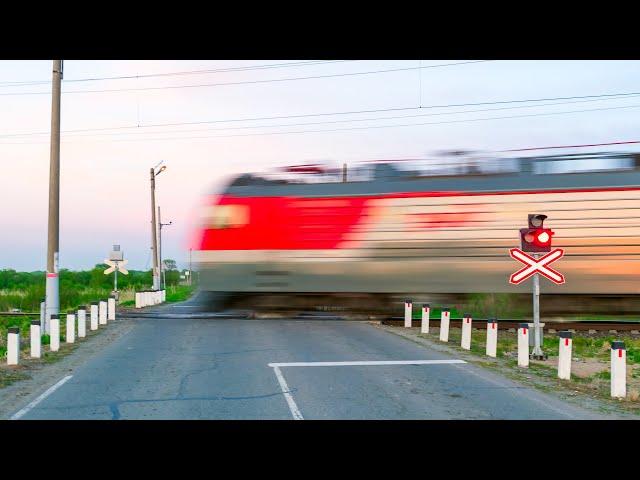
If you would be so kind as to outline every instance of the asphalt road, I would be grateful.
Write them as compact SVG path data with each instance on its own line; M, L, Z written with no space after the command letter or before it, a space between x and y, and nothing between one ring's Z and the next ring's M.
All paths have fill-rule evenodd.
M595 414L513 382L483 368L466 363L381 364L334 364L319 366L313 362L457 361L457 357L435 351L365 323L323 320L260 320L183 318L158 317L118 320L133 323L133 328L59 381L58 388L30 408L25 402L21 419L393 419L569 419L600 418ZM185 314L197 310L193 302L161 308L160 312ZM298 366L285 365L294 362L311 363Z

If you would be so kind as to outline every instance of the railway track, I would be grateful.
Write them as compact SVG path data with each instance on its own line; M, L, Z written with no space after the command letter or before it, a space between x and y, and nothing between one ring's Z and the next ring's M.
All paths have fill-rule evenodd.
M300 312L296 313L275 311L269 313L243 312L213 312L183 313L165 313L150 311L140 311L124 310L119 312L120 317L129 318L193 319L271 319L284 318L298 320L361 320L380 321L382 325L399 326L404 326L404 317L386 317L378 315L367 317L366 315L330 314L315 312ZM640 319L631 319L623 321L593 321L589 320L577 321L543 320L546 332L565 330L605 332L627 332L640 334ZM517 329L519 324L524 322L531 323L527 320L511 319L498 319L498 328L502 330ZM0 316L16 316L39 317L39 313L22 312L18 313L0 312ZM473 318L473 328L486 328L487 319L479 319ZM454 328L461 328L462 318L450 318L450 326ZM430 318L430 327L439 328L440 324L440 318ZM420 319L413 319L413 326L420 326Z
M598 332L606 331L619 332L636 332L640 333L640 320L631 320L622 322L618 321L553 321L541 320L544 325L544 329L549 332L552 330L559 331L563 330L586 331L592 330ZM517 329L520 323L533 323L528 320L504 320L498 319L498 329L504 330L513 329ZM381 321L383 325L400 326L404 326L404 317L392 317ZM486 328L487 319L473 319L472 328ZM462 323L462 318L450 318L450 326L460 328ZM440 319L430 319L429 323L431 327L440 327ZM420 326L420 320L413 319L413 325Z

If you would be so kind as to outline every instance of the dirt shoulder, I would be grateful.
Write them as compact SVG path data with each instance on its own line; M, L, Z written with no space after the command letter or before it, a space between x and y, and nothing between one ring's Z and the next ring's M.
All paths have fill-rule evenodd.
M597 412L632 419L640 419L640 402L636 399L617 400L607 396L609 379L597 377L603 372L601 365L596 366L593 362L583 365L579 362L573 362L571 381L557 379L557 359L551 359L543 362L531 361L529 368L518 368L516 357L509 352L505 352L504 356L493 359L482 352L470 352L462 349L459 345L460 329L451 329L449 343L443 343L438 340L439 328L431 328L429 335L421 334L419 328L407 328L383 325L377 322L369 322L374 326L390 333L401 336L434 350L453 354L470 363L489 369L521 384L535 388L571 404L590 409Z
M70 374L114 341L126 334L135 326L135 320L122 318L111 322L96 331L87 333L87 337L81 340L77 338L75 344L68 344L61 342L59 352L50 352L48 345L43 347L44 356L40 359L32 359L22 355L20 365L7 367L6 363L0 366L0 379L5 379L0 384L0 419L7 419L65 376Z

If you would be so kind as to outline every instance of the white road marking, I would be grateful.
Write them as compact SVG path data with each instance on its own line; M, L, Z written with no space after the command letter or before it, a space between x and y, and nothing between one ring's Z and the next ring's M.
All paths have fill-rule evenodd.
M415 360L393 361L352 361L330 362L300 362L278 363L269 363L268 366L273 368L294 420L305 420L300 412L281 371L279 367L305 367L328 366L368 366L391 365L419 365L442 364L463 364L468 363L462 360L448 360Z
M283 367L305 367L328 366L365 366L388 365L418 365L441 364L463 364L468 362L456 359L450 360L445 359L443 360L417 360L395 361L353 361L331 362L302 362L280 363L271 363L267 365L274 368Z
M294 420L304 420L304 419L297 406L291 394L290 393L289 388L279 368L276 366L273 368L281 388L285 397Z
M31 410L39 403L59 388L65 383L72 378L72 375L68 375L59 381L48 389L25 407L13 415L9 420L18 420L26 414Z

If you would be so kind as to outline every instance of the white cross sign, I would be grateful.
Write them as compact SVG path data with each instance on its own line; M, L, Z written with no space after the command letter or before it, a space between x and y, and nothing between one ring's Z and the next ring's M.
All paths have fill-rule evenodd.
M511 275L509 283L516 285L530 277L536 273L540 273L547 278L557 284L561 284L565 283L565 279L563 275L555 270L546 266L560 259L564 254L564 250L559 248L555 249L538 259L533 258L517 248L512 248L509 255L527 266Z
M116 261L106 259L105 258L104 263L111 266L105 270L104 273L106 275L111 273L117 270L121 273L125 274L127 276L128 272L124 267L128 262L128 260Z

